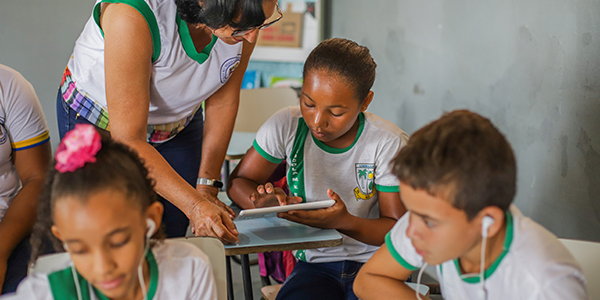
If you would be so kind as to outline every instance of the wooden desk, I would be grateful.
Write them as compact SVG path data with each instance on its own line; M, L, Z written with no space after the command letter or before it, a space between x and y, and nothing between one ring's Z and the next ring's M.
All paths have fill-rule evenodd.
M342 244L342 237L336 230L330 229L319 229L273 217L274 218L268 218L234 221L238 229L240 242L236 244L225 245L225 250L227 257L226 261L228 272L227 276L229 290L228 293L228 299L233 300L233 294L230 261L229 255L241 255L245 300L253 299L248 254L270 251L277 251L307 249L338 246Z

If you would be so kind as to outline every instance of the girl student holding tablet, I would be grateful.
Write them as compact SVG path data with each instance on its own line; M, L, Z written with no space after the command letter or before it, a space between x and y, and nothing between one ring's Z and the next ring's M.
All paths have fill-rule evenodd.
M283 218L315 227L337 229L343 236L343 245L336 247L295 251L295 256L299 261L279 292L276 299L356 299L352 289L354 275L384 241L384 236L405 211L398 194L398 183L388 166L395 153L407 142L408 136L395 125L366 111L373 98L371 88L375 78L376 65L367 48L347 39L334 38L324 41L311 52L304 66L300 106L282 109L270 118L260 129L253 145L230 176L228 191L229 197L243 209L329 199L333 199L336 203L328 208L309 211L293 211L278 214ZM265 181L284 159L288 164L287 179L291 192L290 196Z

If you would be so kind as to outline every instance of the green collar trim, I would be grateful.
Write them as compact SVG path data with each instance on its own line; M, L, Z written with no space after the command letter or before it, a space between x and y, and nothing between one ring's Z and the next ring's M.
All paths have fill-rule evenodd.
M146 2L142 0L103 0L95 5L93 12L93 17L96 23L100 30L103 37L105 36L102 29L100 26L101 3L121 3L129 5L138 11L146 19L151 33L153 48L152 62L155 62L158 58L161 52L161 45L160 34L156 18L153 12Z
M514 234L513 225L513 218L510 212L508 210L505 214L506 225L506 234L502 252L500 255L488 269L484 271L484 278L487 279L492 275L508 252L512 243L513 238ZM454 259L454 263L458 273L461 277L464 282L469 283L479 283L480 281L478 274L473 276L466 277L462 277L463 275L461 272L459 263L458 259Z
M329 153L334 154L339 154L344 153L351 149L357 142L361 135L364 129L365 118L363 112L361 112L358 117L359 119L359 127L355 138L353 142L350 146L343 148L336 148L329 146L317 139L311 134L311 136L316 145L323 150Z
M212 35L211 42L202 49L200 53L197 52L190 34L189 29L186 22L184 21L177 15L176 22L178 26L178 30L183 47L185 51L188 56L196 61L200 64L204 63L208 58L212 49L214 46L218 38L214 35Z
M54 299L69 300L77 300L76 288L73 277L71 266L70 266L65 269L49 274L48 275L49 284ZM153 299L157 291L159 274L158 270L158 266L151 249L146 256L146 259L149 265L150 277L150 282L147 299ZM90 300L90 294L88 282L77 272L77 280L80 286L83 300ZM99 292L96 288L92 287L96 297L102 300L109 300L108 298Z

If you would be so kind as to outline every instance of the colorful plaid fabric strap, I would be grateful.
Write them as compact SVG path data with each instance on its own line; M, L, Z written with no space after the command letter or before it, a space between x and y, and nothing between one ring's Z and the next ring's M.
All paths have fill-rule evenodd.
M193 111L192 113L185 118L179 121L173 123L167 124L163 124L147 125L147 141L151 143L160 143L165 142L171 139L177 135L181 131L191 122L195 115L201 107L200 103Z
M108 112L98 103L87 96L79 92L75 85L75 82L71 79L71 74L68 68L65 69L61 83L61 90L62 96L66 103L81 116L83 117L100 128L106 130L110 130L108 118Z
M80 92L75 85L75 83L72 79L69 69L65 68L60 88L63 99L67 104L81 116L98 127L105 130L110 131L109 119L107 110L101 105L87 95ZM147 141L153 143L160 143L165 142L174 137L189 124L201 105L199 104L190 115L179 121L167 124L147 125Z

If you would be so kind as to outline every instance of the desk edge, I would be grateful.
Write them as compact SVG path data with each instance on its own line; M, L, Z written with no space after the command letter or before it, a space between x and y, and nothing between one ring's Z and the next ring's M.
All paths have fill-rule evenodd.
M341 237L338 239L324 241L302 242L303 243L285 244L269 245L253 246L233 248L225 248L225 253L227 256L236 255L246 254L267 252L280 251L295 250L304 249L312 249L326 247L331 247L338 246L342 245L342 239Z

